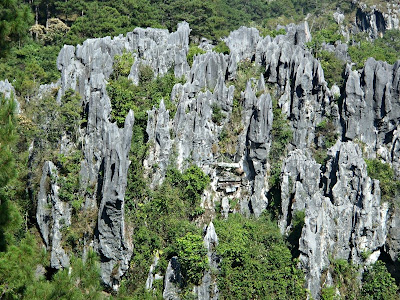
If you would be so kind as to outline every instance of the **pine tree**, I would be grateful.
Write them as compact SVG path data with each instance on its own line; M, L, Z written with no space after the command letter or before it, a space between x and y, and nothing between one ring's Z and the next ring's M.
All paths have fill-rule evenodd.
M14 100L8 99L1 95L0 96L0 189L4 188L10 180L16 176L16 171L14 167L14 156L12 152L12 146L15 141L16 137L16 116L15 118L16 103ZM0 201L1 204L1 198Z
M33 21L33 17L29 7L23 4L17 0L0 0L0 56L3 56L10 46L10 43L14 41L19 41L23 39L28 34L28 30L29 26Z

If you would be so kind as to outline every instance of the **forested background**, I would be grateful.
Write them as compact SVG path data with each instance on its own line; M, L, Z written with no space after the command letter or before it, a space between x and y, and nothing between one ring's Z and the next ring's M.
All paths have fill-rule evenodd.
M143 0L83 1L77 0L41 1L0 0L0 80L8 79L14 87L24 113L17 116L15 104L1 95L0 112L0 299L100 299L110 297L125 299L161 298L160 293L154 294L144 291L144 284L155 249L161 248L188 258L183 263L186 273L186 298L190 299L190 287L197 283L206 264L200 229L190 222L196 216L201 193L209 183L209 178L199 169L193 166L182 174L174 168L170 170L164 183L157 191L151 191L144 179L141 165L147 151L143 138L147 110L171 93L172 86L180 80L169 74L155 80L149 70L141 70L140 85L134 86L126 79L130 71L123 68L131 58L122 56L117 58L109 89L115 121L122 123L130 106L125 106L125 99L134 99L136 122L132 161L133 170L130 174L127 195L127 216L137 224L153 224L135 228L135 244L140 246L134 254L131 270L125 279L119 294L105 293L99 279L96 253L89 253L84 264L78 250L82 228L68 228L66 246L74 254L71 261L72 269L55 272L48 267L48 254L41 248L41 239L36 226L36 205L34 201L43 162L49 159L55 161L65 176L63 196L71 201L77 221L81 220L77 177L80 155L65 157L55 154L62 131L68 131L72 136L85 120L81 111L75 111L81 100L73 91L65 94L61 107L53 97L35 99L40 85L57 81L60 75L56 67L57 55L64 44L77 45L87 39L124 34L138 27L151 27L175 30L178 22L185 20L190 24L192 46L187 59L202 51L195 46L205 37L226 52L221 39L242 25L256 27L264 35L274 36L282 32L276 26L308 20L314 39L307 47L321 61L329 87L336 83L340 88L345 63L329 52L322 50L322 43L333 44L338 40L349 43L349 52L354 68L361 67L369 56L393 63L399 58L400 38L398 31L387 31L382 38L373 41L360 34L351 36L346 42L331 14L338 8L348 16L355 15L355 7L348 1L277 0L273 1L251 0ZM280 234L272 213L257 220L235 215L226 222L216 220L215 225L221 233L220 253L226 257L222 264L222 275L219 284L227 299L246 299L261 297L268 292L277 299L304 299L307 293L302 286L304 274L296 268L296 256L289 238ZM344 261L333 261L332 266L336 281L343 294L366 299L396 299L397 285L381 263L374 264L365 274L363 287L359 287L356 267ZM282 140L283 148L292 134L286 130L287 124L277 116L274 129ZM245 66L236 84L244 86L254 70ZM324 290L325 299L337 299L333 288ZM28 152L35 140L35 161L31 160ZM303 216L294 216L300 229ZM158 267L165 269L167 262L164 258ZM215 123L221 117L215 110ZM139 200L153 198L151 203ZM160 218L160 211L167 216ZM299 234L294 227L293 235Z
M0 9L1 22L0 29L0 79L10 79L19 96L28 97L34 95L38 85L53 82L58 79L59 73L56 68L56 59L59 51L64 44L77 45L87 39L124 34L138 27L166 28L174 31L178 22L185 20L190 24L192 42L197 43L203 36L216 44L231 31L243 25L256 27L264 35L276 35L276 26L299 22L308 18L314 39L310 47L332 70L337 77L341 71L340 67L333 66L335 58L323 51L318 51L322 42L333 43L337 40L345 40L338 33L338 27L331 14L338 9L348 15L355 15L355 8L350 1L322 1L286 0L264 1L255 0L243 1L236 0L232 1L223 0L207 1L192 0L186 1L148 1L144 0L90 1L69 0L65 1L24 1L11 0L4 1ZM353 62L360 68L369 56L395 63L400 48L398 31L389 31L383 38L374 42L367 42L362 34L352 36L350 45L354 42L357 46L350 49Z

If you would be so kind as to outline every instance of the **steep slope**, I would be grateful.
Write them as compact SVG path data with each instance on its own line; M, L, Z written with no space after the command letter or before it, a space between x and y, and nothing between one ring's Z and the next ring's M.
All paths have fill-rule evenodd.
M57 99L61 103L69 89L79 92L86 121L80 125L77 141L65 132L61 145L61 153L68 157L76 148L83 153L79 163L79 187L83 202L79 210L85 212L87 217L98 219L86 228L81 250L85 253L92 246L100 256L102 282L117 291L122 277L127 272L132 254L135 250L130 237L135 234L125 220L125 196L130 162L129 157L134 119L132 110L127 114L123 128L111 122L112 106L106 87L112 73L116 55L131 52L135 60L130 67L129 80L138 85L141 65L150 66L155 76L165 74L172 68L176 77L184 77L187 82L174 85L169 101L176 105L175 115L166 109L165 101L148 111L147 132L148 154L143 164L152 190L161 185L171 165L183 172L194 163L209 176L211 183L201 197L203 212L191 221L204 227L204 242L211 269L218 269L221 258L217 255L218 233L211 221L216 218L226 218L233 213L259 217L266 211L275 213L281 233L289 236L293 245L292 254L299 259L299 266L306 273L306 286L315 300L321 297L321 287L333 284L328 268L333 259L345 259L361 266L372 264L379 259L393 265L400 251L400 245L396 225L399 221L398 208L393 194L384 199L382 184L368 173L366 159L379 159L392 167L398 179L400 172L399 141L400 137L399 64L390 65L369 59L362 70L356 71L347 66L344 87L339 98L328 88L321 65L304 46L312 38L307 23L286 26L286 35L261 37L258 29L242 27L230 34L224 41L230 50L230 55L211 51L195 56L191 67L187 61L190 29L188 23L180 23L176 32L158 29L136 29L125 36L88 40L76 47L63 46L57 61L61 76ZM60 198L60 167L48 160L43 166L38 196L37 221L44 242L51 255L51 268L58 269L68 267L70 250L65 245L66 229L74 225L72 204ZM145 286L150 290L161 275L164 279L163 296L167 299L179 299L182 277L179 256L170 257L165 276L156 272L157 253ZM198 299L218 299L219 295L215 275L210 270L201 275L201 283L194 290ZM285 137L280 135L285 125L292 134ZM302 215L300 226L296 221Z

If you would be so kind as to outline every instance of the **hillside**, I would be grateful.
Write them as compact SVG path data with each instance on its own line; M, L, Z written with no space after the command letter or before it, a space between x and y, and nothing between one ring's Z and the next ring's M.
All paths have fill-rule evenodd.
M399 261L400 129L398 4L373 1L322 1L318 2L277 0L264 3L257 1L172 2L144 1L55 1L22 3L11 1L0 5L0 13L7 26L0 28L0 34L5 44L0 53L0 299L395 299L399 298Z

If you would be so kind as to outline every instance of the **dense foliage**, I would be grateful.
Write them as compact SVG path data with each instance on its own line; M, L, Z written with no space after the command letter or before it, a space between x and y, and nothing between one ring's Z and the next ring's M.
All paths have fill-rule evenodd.
M215 223L216 231L218 232L220 244L217 248L218 254L222 256L221 273L218 277L219 287L222 299L306 299L306 292L303 287L304 281L304 276L302 272L296 268L296 261L292 257L278 228L268 217L264 216L257 220L249 219L237 214L231 216L226 220L219 221Z
M270 201L269 208L275 217L277 217L281 211L280 179L282 163L284 157L287 152L287 147L293 137L293 133L288 120L279 107L276 99L273 99L273 112L272 137L272 141L268 159L269 159L271 166L270 170L269 183L270 187L269 196Z
M32 14L28 6L22 3L18 0L10 0L6 1L1 1L0 4L0 56L4 55L6 50L10 47L10 42L20 42L26 37L29 26L32 21Z
M162 297L163 280L156 280L148 292L144 288L150 264L159 260L154 273L164 274L171 258L175 256L181 267L182 280L178 284L183 300L193 297L193 286L199 284L205 271L210 271L213 279L217 279L222 299L303 299L308 296L304 286L304 274L298 269L299 239L304 223L305 211L294 212L291 231L282 236L273 220L266 214L257 219L247 219L239 214L230 214L226 220L213 215L220 244L216 250L221 261L220 268L210 270L201 227L211 218L201 205L201 197L210 184L210 177L188 160L184 172L174 169L174 154L162 184L153 188L148 181L148 172L157 171L157 164L150 170L145 170L143 164L149 148L146 131L147 111L160 105L162 99L172 118L178 104L170 97L173 86L185 81L174 76L172 69L162 76L155 76L151 68L143 64L139 66L139 82L136 86L128 77L135 59L131 53L124 52L114 58L114 73L109 77L107 90L112 106L112 119L121 127L129 110L133 110L135 114L126 199L126 221L133 230L134 251L130 267L118 295L107 295L100 284L98 257L90 250L81 258L84 238L92 239L96 218L96 210L82 210L84 195L96 193L91 185L82 189L79 176L82 153L78 129L86 123L80 95L71 90L66 92L58 104L55 98L57 89L39 99L35 98L40 85L55 82L60 76L56 66L57 55L64 44L78 44L89 38L122 35L138 26L175 29L179 21L188 21L192 30L187 61L192 65L194 57L204 53L197 45L202 36L210 39L217 53L229 54L229 47L220 39L241 25L249 25L258 28L262 36L285 34L285 29L275 26L301 21L307 16L314 37L307 47L321 63L329 88L335 84L342 88L345 62L324 48L324 44L333 45L338 41L345 42L331 14L338 8L346 14L354 13L354 6L350 1L262 0L220 0L210 1L188 0L169 1L153 0L114 0L94 1L68 0L32 1L9 0L0 2L0 80L8 78L15 88L23 113L16 117L14 102L0 95L0 299L101 299L115 296L122 299L153 299ZM49 264L49 254L41 248L40 236L35 226L36 195L43 163L49 159L58 166L59 199L71 204L72 225L62 227L64 249L71 253L71 267L53 274ZM383 263L379 261L367 268L360 282L359 267L342 260L332 260L328 269L334 284L322 288L322 299L337 299L339 294L347 299L396 299L397 287ZM254 86L263 70L250 59L239 63L235 79L225 83L235 85L233 109L228 121L227 114L219 105L212 106L212 122L222 127L219 139L213 146L212 151L220 154L220 160L232 162L236 157L238 137L244 129L242 122L242 93L248 84ZM292 138L292 130L287 119L274 98L273 111L272 141L269 153L269 212L274 218L280 214L280 178L282 162ZM389 30L379 39L370 42L362 35L349 37L349 55L356 68L361 68L369 56L392 63L400 57L399 31ZM377 160L367 160L369 177L380 180L382 200L394 203L399 196L400 186L390 166ZM337 140L338 134L332 121L328 117L316 126L314 159L323 165L327 158L326 152ZM64 136L72 145L68 154L59 154L60 140ZM240 199L234 199L231 204L234 208Z
M166 108L170 110L170 114L173 118L176 110L176 104L170 101L170 97L173 86L179 82L183 83L183 79L179 79L175 78L172 68L167 74L155 78L152 69L148 66L144 65L140 65L139 70L139 85L135 85L128 78L130 67L124 67L131 62L133 63L133 58L128 54L124 54L120 56L116 56L115 63L116 68L107 87L107 91L113 108L112 113L112 118L117 122L118 126L123 127L126 115L128 114L129 110L133 110L135 114L135 124L139 123L141 127L145 128L147 121L147 110L151 110L153 106L158 106L163 98Z
M390 300L399 299L397 294L398 288L396 285L395 280L388 271L384 263L380 260L366 268L363 274L361 283L358 273L359 266L353 264L343 259L331 259L331 263L329 267L322 276L326 276L328 269L331 274L333 282L333 285L323 287L321 294L321 299L325 300L348 299L375 300Z
M374 159L370 160L366 160L368 175L373 179L378 179L381 191L382 202L386 202L387 201L392 204L398 204L400 193L400 181L396 180L394 172L390 165L382 162L378 159Z
M393 64L400 59L400 32L397 30L389 30L385 32L382 38L377 39L373 41L368 41L359 36L355 38L356 43L349 48L349 54L352 60L355 64L355 68L362 68L369 57L373 57L377 60L387 61L389 64Z
M193 284L197 284L207 266L205 252L203 245L201 231L190 221L202 214L204 210L200 209L200 196L209 183L209 178L197 166L192 166L182 173L175 169L169 169L162 185L154 191L147 189L139 191L141 198L131 194L128 213L130 221L134 228L133 240L136 246L131 264L131 269L125 283L127 293L139 293L147 278L149 265L153 260L155 255L161 257L157 272L164 273L167 266L167 260L174 256L179 257L185 278L182 287L188 291ZM139 172L136 176L142 176ZM132 181L129 185L136 182Z

